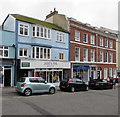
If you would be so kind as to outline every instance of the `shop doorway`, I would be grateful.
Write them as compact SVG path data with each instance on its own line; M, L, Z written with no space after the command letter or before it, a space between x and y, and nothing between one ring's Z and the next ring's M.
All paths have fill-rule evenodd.
M11 86L11 69L7 68L5 68L4 71L4 86Z

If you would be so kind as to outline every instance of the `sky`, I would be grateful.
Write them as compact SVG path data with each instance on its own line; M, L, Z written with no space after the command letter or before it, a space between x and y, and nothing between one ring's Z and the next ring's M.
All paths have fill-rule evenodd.
M8 14L19 14L35 18L42 20L45 20L46 15L47 15L52 11L53 11L55 7L59 14L63 14L67 16L67 17L71 17L81 22L90 24L93 26L100 27L104 27L109 28L113 30L118 30L118 3L120 0L0 0L0 25L1 25L3 21L4 21Z

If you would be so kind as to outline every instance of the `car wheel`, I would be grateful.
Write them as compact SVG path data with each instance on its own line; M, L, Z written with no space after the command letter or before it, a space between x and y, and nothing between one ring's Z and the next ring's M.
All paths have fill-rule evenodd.
M24 95L26 96L30 96L32 93L31 89L27 88L26 90L25 88Z
M49 93L51 94L55 94L55 87L54 89L53 87L49 89Z
M71 92L75 92L75 88L73 87L71 87Z

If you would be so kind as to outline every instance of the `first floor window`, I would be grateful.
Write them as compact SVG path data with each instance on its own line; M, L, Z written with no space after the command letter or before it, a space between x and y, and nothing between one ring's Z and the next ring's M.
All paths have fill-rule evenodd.
M50 59L51 57L51 49L50 48L38 47L33 47L32 51L33 50L32 54L33 56L33 58L40 59Z
M105 52L105 62L108 62L108 52Z
M59 53L59 58L60 60L64 60L64 53Z
M8 47L6 46L0 46L0 57L3 58L3 57L7 58L8 56Z
M94 62L94 49L91 49L91 61Z
M104 55L103 51L100 51L100 62L104 62Z
M88 49L84 48L83 51L83 61L88 61Z
M114 62L113 61L113 54L111 52L109 55L110 63Z
M24 36L28 36L29 34L29 26L25 24L20 24L19 27L19 34Z
M25 48L19 48L19 56L22 57L27 57L27 49Z
M95 44L95 36L93 35L91 35L90 39L91 37L91 42L90 40L91 44Z
M75 61L80 61L80 49L81 48L77 47L75 49Z

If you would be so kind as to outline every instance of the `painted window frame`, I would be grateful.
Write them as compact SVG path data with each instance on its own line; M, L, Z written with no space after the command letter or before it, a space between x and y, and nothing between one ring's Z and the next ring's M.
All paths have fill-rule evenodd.
M94 46L95 42L95 37L96 36L92 35L90 37L90 44L93 44Z
M113 53L109 53L109 62L112 63L113 63Z
M95 51L96 50L92 49L90 51L90 58L91 62L95 62Z
M18 32L19 30L18 34L21 36L29 36L29 25L28 24L20 23L19 24L19 28ZM23 33L21 35L21 25L23 25L22 30L23 28ZM27 30L27 34L25 34L25 29L28 29ZM28 28L26 28L26 27L27 27Z
M108 52L105 52L105 62L108 62Z
M75 41L80 41L80 32L77 30L75 30Z
M26 48L19 48L18 51L19 56L18 54L19 58L20 57L28 57L28 49ZM22 50L22 55L20 55L20 50ZM25 54L25 49L27 53L27 55L25 56Z
M46 39L50 40L51 38L51 29L50 28L38 25L32 25L32 37L44 39Z
M109 39L105 38L105 47L108 47L108 40Z
M7 46L0 46L0 50L1 54L0 52L0 58L9 58L9 47ZM5 50L7 52L7 56L5 56Z
M110 48L113 48L113 42L114 41L110 40L109 45Z
M57 30L56 35L56 42L63 43L65 43L65 34L61 32L58 32Z
M80 47L75 47L75 61L80 61Z
M84 43L88 43L88 34L87 33L83 33L83 41ZM86 36L85 37L85 35L86 35Z
M108 77L108 68L104 68L104 79L107 79Z
M103 38L101 36L100 41L100 46L103 46Z
M102 51L100 51L100 62L104 62L104 52Z
M51 60L51 48L41 47L37 46L33 46L32 49L32 58L35 59L47 60ZM38 53L37 51L38 49Z
M109 77L113 77L113 73L112 68L109 68Z
M88 61L88 49L87 48L83 48L83 61L86 62Z
M64 60L64 53L59 53L59 60Z

